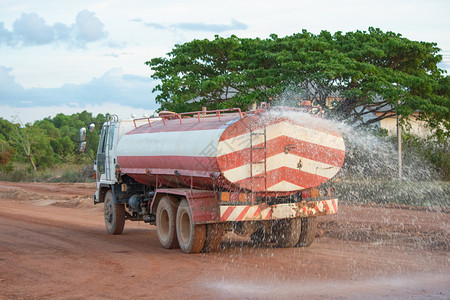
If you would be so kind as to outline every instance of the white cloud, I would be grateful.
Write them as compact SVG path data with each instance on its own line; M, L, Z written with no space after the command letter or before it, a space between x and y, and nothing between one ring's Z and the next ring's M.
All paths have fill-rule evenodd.
M53 27L55 35L55 39L61 41L65 41L70 40L72 32L72 29L68 26L62 23L58 22L53 25Z
M21 108L38 107L69 106L76 104L82 107L87 105L114 104L129 105L135 107L141 107L148 110L153 110L158 107L154 99L155 95L151 92L156 83L149 77L128 74L124 74L121 68L117 68L111 69L102 76L84 84L67 84L57 88L35 88L25 89L21 85L16 83L12 73L12 69L0 66L0 101L0 106L7 106L14 102L14 107ZM8 116L1 112L2 117Z
M54 30L51 26L47 25L44 19L39 17L36 13L27 14L22 12L22 16L13 23L13 32L12 34L15 38L14 42L21 41L25 46L32 45L41 45L48 44L54 41L55 35Z
M0 22L0 47L3 43L6 44L10 44L12 39L12 33L6 29L3 22Z
M96 17L95 13L86 10L82 10L84 11L80 11L76 17L76 21L73 27L74 33L77 41L83 45L87 43L97 41L102 39L106 37L107 33L104 29L104 24Z
M2 101L1 99L4 99L11 96L15 93L22 93L25 91L23 87L15 82L14 76L11 74L12 70L12 68L8 68L4 66L0 66L0 104Z
M142 23L147 27L162 30L170 30L177 29L186 31L207 32L220 33L228 31L239 30L245 30L249 27L245 24L233 19L231 24L212 24L200 22L189 22L169 24L167 25L152 22L146 23ZM141 23L143 19L137 18L131 20L132 22Z
M77 14L75 23L69 25L59 22L57 22L52 25L48 25L44 19L35 13L22 13L21 17L17 19L13 22L13 27L12 31L6 29L3 22L0 22L0 45L15 46L32 46L53 44L63 42L72 47L85 48L87 44L105 39L108 34L105 30L104 25L94 13L87 10L82 10Z

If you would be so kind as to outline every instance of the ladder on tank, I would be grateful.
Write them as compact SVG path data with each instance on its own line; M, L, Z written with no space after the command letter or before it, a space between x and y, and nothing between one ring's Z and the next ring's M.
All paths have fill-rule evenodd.
M253 127L252 121L250 117L249 121L250 121L249 129L250 127L250 189L253 195L254 195L255 183L254 184L255 179L259 180L262 177L264 184L264 193L265 203L267 203L268 194L267 189L267 138L266 127L263 123L263 132L254 132L252 127ZM254 136L263 136L263 146L254 146ZM262 165L263 172L259 175L254 175L253 170L254 166L259 166L257 165ZM263 151L263 158L255 162L255 155L257 155ZM252 196L252 203L253 205L257 197ZM258 142L257 145L261 144L261 142Z

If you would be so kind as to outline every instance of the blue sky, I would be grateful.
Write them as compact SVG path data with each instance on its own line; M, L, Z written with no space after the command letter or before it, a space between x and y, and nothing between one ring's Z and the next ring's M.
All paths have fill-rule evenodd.
M272 32L281 36L289 35L304 29L316 34L323 30L332 32L343 31L367 30L370 26L400 33L405 37L414 40L437 42L445 59L440 67L450 72L450 0L409 0L386 1L344 0L286 1L246 0L213 1L193 0L189 1L117 0L40 1L0 0L0 117L11 120L15 118L27 123L60 113L71 114L85 109L95 114L110 112L126 118L132 113L139 116L145 113L150 114L158 107L151 90L157 83L150 78L151 70L143 63L151 58L165 56L175 45L195 39L213 38L216 33L225 37L234 34L240 37L268 37Z

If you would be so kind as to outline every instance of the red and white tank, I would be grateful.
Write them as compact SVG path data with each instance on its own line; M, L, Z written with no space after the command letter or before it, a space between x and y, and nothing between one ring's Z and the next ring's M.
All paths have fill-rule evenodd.
M189 115L183 114L166 117L159 121L149 122L130 131L121 138L117 146L117 161L122 173L130 176L140 183L154 186L181 187L191 187L205 189L243 190L272 195L291 194L307 188L316 187L334 177L343 165L345 156L345 146L342 136L333 128L332 123L310 114L281 107L274 107L263 111L246 113L202 112Z

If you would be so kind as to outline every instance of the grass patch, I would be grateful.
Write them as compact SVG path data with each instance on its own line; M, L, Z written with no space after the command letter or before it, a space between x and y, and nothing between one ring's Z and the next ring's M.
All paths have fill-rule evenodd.
M86 165L78 165L68 164L49 169L41 170L35 173L26 165L16 164L11 172L0 172L0 181L25 182L67 182L71 183L78 182L95 182L92 164Z

